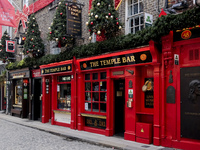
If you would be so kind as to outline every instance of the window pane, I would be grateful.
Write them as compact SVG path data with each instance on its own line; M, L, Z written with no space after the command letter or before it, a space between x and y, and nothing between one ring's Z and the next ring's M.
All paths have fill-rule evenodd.
M93 86L92 84L93 88L93 91L99 91L99 82L93 82Z
M132 0L128 0L128 5L132 4Z
M130 30L130 33L134 33L134 29L132 27Z
M21 105L22 103L22 84L20 85L15 86L15 104Z
M134 14L138 14L138 3L134 5Z
M100 93L100 101L106 102L107 100L107 93Z
M135 34L138 30L139 32L139 26L137 27L135 27Z
M107 84L106 86L106 81L102 82L101 80L100 85L100 91L107 91L107 86L106 88Z
M85 92L85 101L91 101L91 93L89 92Z
M143 12L143 3L141 1L139 4L139 12Z
M98 92L94 92L93 95L93 101L99 101L99 93Z
M145 27L144 26L145 25L140 26L140 30L141 30Z
M85 82L85 91L91 91L91 82Z
M102 112L106 113L106 103L101 103L100 106L100 112Z
M67 110L71 110L71 84L61 84L57 85L57 98L58 96L57 103L57 108L60 109Z
M128 7L128 16L129 16L133 15L132 10L132 5Z
M133 19L132 17L129 21L129 27L133 27Z
M137 3L138 1L139 0L134 0L134 3Z
M93 80L98 80L98 73L93 73Z
M99 112L99 103L93 103L92 106L92 110L95 112Z
M140 18L140 24L143 24L144 22L144 17L142 15Z
M90 80L90 74L85 74L85 80Z
M136 17L135 20L135 26L138 26L139 24L139 17Z
M85 110L87 111L91 111L91 103L85 103Z
M101 72L100 75L101 75L101 79L106 79L106 72Z

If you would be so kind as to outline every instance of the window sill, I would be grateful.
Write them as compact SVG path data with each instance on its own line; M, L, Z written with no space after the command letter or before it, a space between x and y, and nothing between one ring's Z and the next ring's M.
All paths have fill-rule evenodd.
M63 110L53 110L54 114L55 113L67 114L71 114L71 111Z
M22 105L14 104L13 107L22 108Z
M102 115L97 115L91 114L81 113L81 116L86 117L98 118L102 119L106 119L106 116Z

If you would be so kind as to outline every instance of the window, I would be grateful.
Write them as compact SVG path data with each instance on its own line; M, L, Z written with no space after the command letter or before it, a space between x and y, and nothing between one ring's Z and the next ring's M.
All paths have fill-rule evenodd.
M106 113L106 109L107 95L107 85L106 76L106 72L102 72L98 73L93 73L85 74L85 111L96 112L102 113Z
M23 81L22 80L18 80L16 81L15 92L15 104L18 105L22 105L22 89Z
M70 83L71 77L69 76L60 76L58 77L57 92L57 107L58 109L67 110L71 110L71 81Z
M135 34L138 31L143 29L144 27L144 18L143 1L141 0L128 0L128 5L127 3L128 8L127 21L127 26L128 28L127 33L131 33Z

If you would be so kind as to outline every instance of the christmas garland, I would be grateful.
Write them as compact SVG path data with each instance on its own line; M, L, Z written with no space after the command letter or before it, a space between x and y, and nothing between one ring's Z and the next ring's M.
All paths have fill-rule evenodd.
M152 27L149 27L144 29L140 31L135 34L130 34L123 36L119 36L105 41L93 43L91 43L87 45L78 46L73 48L66 49L66 51L56 55L47 55L42 57L38 59L34 58L26 58L22 61L8 64L7 67L8 70L17 69L27 67L38 66L55 62L58 62L72 59L74 55L76 58L80 58L97 55L108 52L112 52L120 50L129 49L134 48L138 46L147 45L150 40L154 40L155 41L160 42L160 38L165 35L168 35L171 30L175 31L181 29L186 28L193 27L200 24L200 8L198 7L199 8L194 8L192 9L177 15L172 15L162 16L155 21Z

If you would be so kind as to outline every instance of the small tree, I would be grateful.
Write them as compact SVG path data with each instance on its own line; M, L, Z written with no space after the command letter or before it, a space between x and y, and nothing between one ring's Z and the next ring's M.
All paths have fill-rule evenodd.
M54 17L53 21L51 25L51 27L49 27L48 39L50 40L54 40L54 41L58 42L58 47L61 47L61 44L66 46L68 46L64 44L66 44L70 45L73 44L73 40L75 40L71 37L67 37L66 35L67 31L66 28L67 20L66 9L66 5L64 0L60 1L62 2L59 2L58 7L56 7L56 13Z
M14 58L14 53L6 52L6 40L10 40L10 38L7 32L8 31L5 31L1 39L0 48L0 59L5 63L7 61L12 60L14 60L9 58Z
M116 34L122 27L122 25L119 20L117 11L115 9L112 0L93 0L92 5L92 9L90 10L89 17L89 21L85 24L88 25L89 31L91 36L93 32L97 34L97 35L101 35L102 32L106 32L105 33L106 38L110 38L114 36L116 36Z
M28 24L28 29L26 35L26 39L25 41L23 53L26 54L31 53L33 57L40 57L44 55L44 45L40 36L40 33L38 25L34 14L32 14L29 19Z

